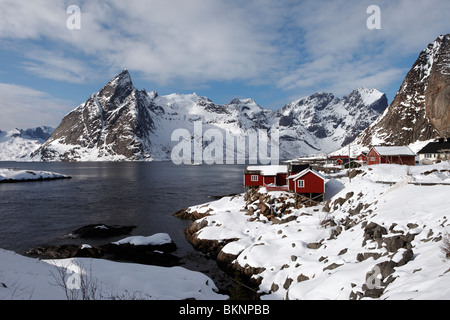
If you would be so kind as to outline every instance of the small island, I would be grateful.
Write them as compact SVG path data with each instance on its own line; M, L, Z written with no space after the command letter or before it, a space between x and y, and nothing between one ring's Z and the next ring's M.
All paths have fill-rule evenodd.
M52 172L35 170L10 169L6 169L2 168L0 171L0 183L8 183L23 182L38 181L42 181L62 179L70 179L70 176Z

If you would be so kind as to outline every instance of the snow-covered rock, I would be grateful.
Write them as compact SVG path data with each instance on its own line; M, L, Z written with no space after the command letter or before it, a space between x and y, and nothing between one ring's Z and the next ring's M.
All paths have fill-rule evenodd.
M166 233L159 233L149 236L133 236L122 239L115 242L112 243L114 244L121 245L123 244L140 245L154 245L154 246L173 243L173 241L170 236Z

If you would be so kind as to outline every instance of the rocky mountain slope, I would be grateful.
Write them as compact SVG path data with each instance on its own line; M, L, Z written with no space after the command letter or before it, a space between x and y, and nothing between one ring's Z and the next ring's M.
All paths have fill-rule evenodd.
M367 147L373 145L407 145L419 141L423 141L439 137L450 136L450 33L439 37L420 53L418 58L406 76L396 96L391 104L377 121L369 127L356 139L355 144Z
M173 94L162 96L155 92L135 89L128 71L124 70L97 93L92 94L88 100L64 117L61 123L48 141L32 155L32 160L60 161L170 160L172 150L180 141L172 137L175 130L180 129L191 134L186 139L191 140L192 144L198 143L203 151L211 142L202 135L209 129L213 129L220 133L222 141L215 141L224 146L222 151L223 159L229 150L235 159L238 152L238 137L244 137L263 128L270 137L273 132L279 132L280 159L320 152L325 153L335 150L351 141L377 118L387 106L386 96L379 91L360 88L340 99L329 93L317 93L293 102L278 111L263 109L251 99L233 99L229 104L217 105L209 99L195 94ZM252 143L246 137L245 158L258 153L258 145ZM234 140L227 145L227 133Z

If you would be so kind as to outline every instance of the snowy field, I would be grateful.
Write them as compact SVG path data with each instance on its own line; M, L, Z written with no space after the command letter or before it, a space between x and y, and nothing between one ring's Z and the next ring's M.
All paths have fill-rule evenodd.
M224 246L221 252L234 256L234 263L245 269L260 270L253 278L260 280L259 291L264 299L374 299L369 293L381 289L382 294L376 299L450 299L450 262L442 249L444 240L450 231L449 215L450 199L450 178L450 163L444 162L433 166L378 165L363 168L361 173L351 179L347 177L328 176L327 189L327 209L323 211L323 204L313 207L296 209L283 219L288 222L274 224L258 211L259 199L252 203L244 200L243 196L231 197L189 208L191 212L208 212L209 216L196 221L206 226L197 232L198 239L219 240L239 239ZM411 184L418 181L438 184L429 186ZM269 192L273 199L284 195L280 192ZM369 226L376 227L378 234L371 232ZM388 181L394 184L379 183ZM276 201L273 209L277 211Z

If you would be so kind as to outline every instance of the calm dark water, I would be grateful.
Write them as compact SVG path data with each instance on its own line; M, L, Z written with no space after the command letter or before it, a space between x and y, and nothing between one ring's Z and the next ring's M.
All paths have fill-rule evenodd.
M170 162L155 162L143 163L139 162L83 163L36 163L0 162L0 168L14 168L52 171L72 176L71 180L63 180L9 184L0 184L0 248L15 251L23 254L29 249L36 246L69 243L79 243L81 239L71 239L67 237L70 232L82 226L95 223L101 223L115 225L134 225L138 227L131 234L147 236L157 233L164 232L170 235L179 248L176 254L180 256L195 256L195 251L184 237L183 230L191 222L173 217L173 213L186 207L211 201L217 196L243 192L242 183L243 165L229 165L177 166ZM100 241L82 240L93 245L105 243L104 239ZM117 239L107 239L112 242Z

